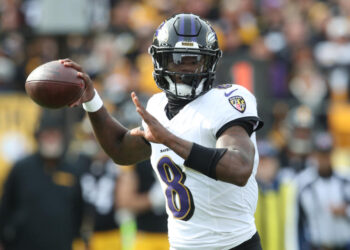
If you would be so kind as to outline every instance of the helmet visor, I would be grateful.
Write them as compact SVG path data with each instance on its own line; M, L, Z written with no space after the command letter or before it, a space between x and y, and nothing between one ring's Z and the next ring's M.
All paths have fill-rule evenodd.
M178 53L175 52L171 53L162 53L163 55L164 69L171 72L196 73L204 73L208 71L208 65L210 65L211 59L211 57L207 55L198 54L190 53Z

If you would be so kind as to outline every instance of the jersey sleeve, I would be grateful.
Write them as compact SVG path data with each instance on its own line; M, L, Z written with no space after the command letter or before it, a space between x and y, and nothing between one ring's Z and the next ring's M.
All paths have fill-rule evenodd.
M216 104L215 107L214 117L212 125L212 131L216 138L217 138L228 128L234 125L245 123L252 126L254 132L261 128L263 124L262 120L259 118L257 110L257 104L255 96L242 86L237 85L233 85L229 88L221 89L217 89L213 91L211 98L214 98L210 101Z

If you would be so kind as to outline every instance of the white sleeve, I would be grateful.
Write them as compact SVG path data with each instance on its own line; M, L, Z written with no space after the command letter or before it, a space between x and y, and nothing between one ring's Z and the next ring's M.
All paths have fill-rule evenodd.
M253 126L253 131L255 131L262 127L263 123L258 116L257 109L257 104L255 96L242 86L236 85L232 85L232 88L222 89L216 89L210 97L212 98L211 102L216 104L215 107L214 117L212 125L212 130L213 134L217 137L218 133L227 126L229 127L231 123L237 122L238 120L242 120L250 122Z

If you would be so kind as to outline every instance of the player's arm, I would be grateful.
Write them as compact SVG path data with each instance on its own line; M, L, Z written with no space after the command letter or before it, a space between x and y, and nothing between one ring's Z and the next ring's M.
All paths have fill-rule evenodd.
M147 144L142 137L138 136L134 136L130 134L129 130L121 124L109 114L105 107L103 107L95 112L88 112L89 117L96 137L98 141L104 150L117 164L124 165L129 165L146 159L150 157L151 151L150 145Z
M130 165L148 158L150 157L151 151L150 145L146 143L144 139L140 136L134 136L130 134L128 129L126 128L110 115L103 105L98 109L88 113L96 138L104 150L117 164L126 165ZM82 97L75 103L70 106L76 106L85 103L92 102L97 94L94 89L93 84L90 78L83 70L81 66L69 59L59 60L65 66L75 68L78 72L78 76L85 81L86 88Z
M224 131L218 139L216 144L216 148L227 148L227 150L220 159L217 164L215 168L216 172L216 178L223 181L235 184L239 186L244 186L247 182L252 172L253 168L255 153L255 148L248 134L244 128L240 126L232 126Z
M173 150L179 155L185 159L185 166L195 169L212 178L240 186L244 186L247 182L252 172L255 153L255 148L244 128L240 126L233 126L225 130L218 139L216 144L216 148L208 148L182 139L172 134L165 137L164 144Z
M212 178L240 186L244 186L247 182L252 172L255 152L254 146L250 139L246 130L240 126L233 126L225 130L219 137L216 144L216 148L210 148L204 147L176 136L161 125L152 115L148 113L140 103L135 93L132 93L132 98L138 112L148 126L145 131L137 129L131 130L131 134L144 136L148 140L157 143L163 144L170 148L181 157L186 160L184 165L196 170Z

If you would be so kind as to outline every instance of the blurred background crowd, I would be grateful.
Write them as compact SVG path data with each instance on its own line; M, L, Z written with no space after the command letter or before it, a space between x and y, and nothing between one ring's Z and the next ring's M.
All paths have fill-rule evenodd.
M210 21L217 33L223 56L219 63L215 84L236 83L244 86L257 96L259 114L266 124L257 135L262 162L257 176L260 192L256 218L264 249L270 250L297 249L350 249L350 192L348 178L350 171L350 0L153 0L0 0L0 182L2 187L17 162L40 149L40 130L62 124L65 152L76 168L84 203L82 229L84 242L91 241L95 231L108 231L111 241L101 240L115 247L91 245L90 249L120 249L117 244L128 250L134 247L132 231L153 232L143 237L143 247L153 244L166 233L164 211L159 211L163 204L161 197L157 194L153 175L142 171L150 168L146 161L145 166L116 166L102 153L93 136L83 111L79 108L59 110L55 112L41 109L26 96L24 86L26 78L33 69L46 62L68 57L80 63L93 80L108 109L126 126L130 128L141 124L130 98L130 91L136 91L144 104L149 96L159 91L152 78L153 64L147 51L157 27L164 19L181 12L194 13ZM4 237L10 242L15 230L7 230ZM148 175L147 183L139 177ZM4 197L0 206L6 206ZM160 221L157 228L153 222ZM0 220L0 231L4 228ZM123 190L129 185L131 190ZM164 249L162 244L157 249Z

